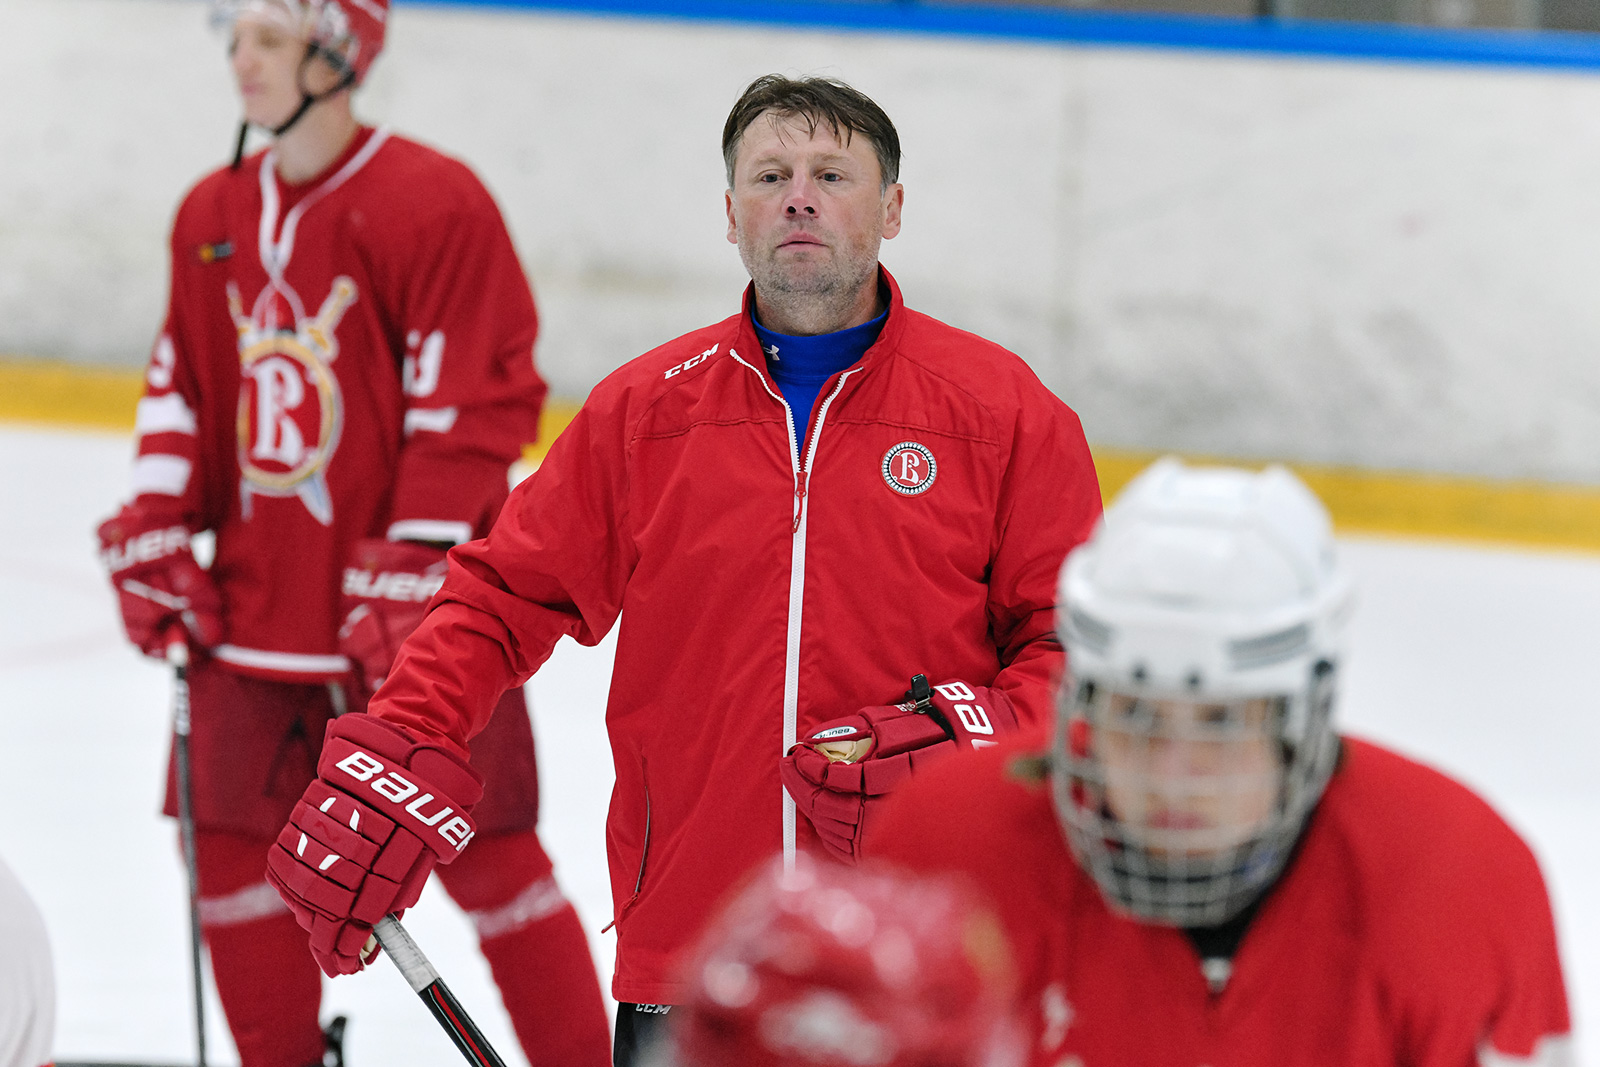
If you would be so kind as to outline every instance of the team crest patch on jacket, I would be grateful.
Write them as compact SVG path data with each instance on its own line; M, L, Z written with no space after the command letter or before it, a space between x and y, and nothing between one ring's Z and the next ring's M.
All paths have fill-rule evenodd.
M903 441L891 447L884 455L881 466L882 475L889 488L899 494L909 496L920 495L932 487L937 474L937 464L931 450L922 444L914 441Z

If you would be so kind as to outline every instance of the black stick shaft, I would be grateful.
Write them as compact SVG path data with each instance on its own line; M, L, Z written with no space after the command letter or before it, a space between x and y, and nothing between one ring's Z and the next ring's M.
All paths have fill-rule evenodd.
M477 1067L506 1067L497 1053L396 918L391 915L379 921L374 930L376 938L407 980L413 991L417 993L469 1063Z
M188 885L191 956L198 1067L207 1067L200 911L190 752L191 718L187 675L188 657L187 644L181 635L167 647L167 658L173 669L174 738L177 776L180 837Z

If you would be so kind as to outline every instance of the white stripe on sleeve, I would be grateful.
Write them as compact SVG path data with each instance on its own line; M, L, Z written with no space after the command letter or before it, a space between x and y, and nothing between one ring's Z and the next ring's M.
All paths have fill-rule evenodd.
M1479 1049L1478 1058L1479 1067L1574 1067L1576 1061L1571 1034L1547 1034L1541 1038L1528 1057L1515 1056L1500 1052L1487 1042Z
M461 544L473 539L471 526L467 523L441 520L409 519L392 523L385 534L389 541L428 541Z
M404 418L404 433L407 437L419 430L441 433L446 433L452 429L458 417L458 410L455 406L444 408L412 408L407 411Z
M158 453L137 457L133 467L133 492L135 496L147 493L181 496L186 490L192 471L192 462L176 455Z
M138 436L166 432L174 432L191 435L197 433L197 425L195 416L180 394L173 393L158 397L145 397L137 403L135 431Z
M336 675L347 671L350 667L350 661L343 655L325 655L299 654L246 648L224 643L212 649L211 654L218 660L236 665L286 673Z

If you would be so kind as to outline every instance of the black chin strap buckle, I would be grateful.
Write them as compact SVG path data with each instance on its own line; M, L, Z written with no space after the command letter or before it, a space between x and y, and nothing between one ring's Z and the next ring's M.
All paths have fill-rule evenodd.
M911 687L905 695L905 700L913 705L913 710L918 714L926 715L938 724L943 731L952 741L957 740L957 735L947 719L932 703L932 689L925 674L916 674L911 680Z

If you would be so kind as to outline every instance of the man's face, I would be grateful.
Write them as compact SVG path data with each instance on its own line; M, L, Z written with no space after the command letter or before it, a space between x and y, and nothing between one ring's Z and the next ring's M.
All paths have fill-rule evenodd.
M1154 699L1114 693L1107 697L1095 731L1098 753L1106 775L1106 804L1133 842L1155 855L1205 857L1242 845L1260 832L1277 804L1283 771L1278 742L1278 702L1264 698L1215 703Z
M782 119L769 112L757 117L742 134L735 162L732 187L727 194L728 240L739 247L741 257L759 293L826 294L853 293L875 275L880 242L899 233L904 189L898 183L883 187L876 152L867 137L842 131L843 141L823 123L811 130L803 117Z
M332 88L337 81L336 73L320 58L306 64L306 42L294 29L287 10L279 17L275 5L261 5L242 14L234 22L229 50L232 69L242 99L245 120L255 125L273 128L288 120L300 105L303 91L319 94Z

